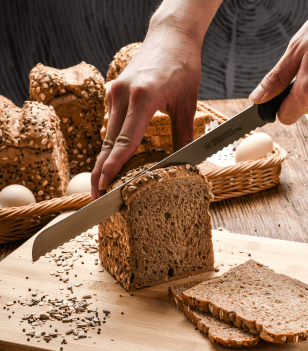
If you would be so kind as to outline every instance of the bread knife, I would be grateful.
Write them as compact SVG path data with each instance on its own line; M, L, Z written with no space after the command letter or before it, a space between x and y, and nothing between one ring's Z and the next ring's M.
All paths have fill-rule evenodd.
M283 92L271 100L263 104L254 104L237 114L208 133L200 137L143 172L106 194L87 205L64 219L40 232L35 239L32 250L32 257L34 262L42 256L90 228L109 218L120 210L124 204L122 193L123 188L134 179L140 176L146 172L176 164L190 164L195 166L225 147L259 127L261 127L266 124L275 122L276 114L279 109L281 104L290 92L293 83L291 83Z

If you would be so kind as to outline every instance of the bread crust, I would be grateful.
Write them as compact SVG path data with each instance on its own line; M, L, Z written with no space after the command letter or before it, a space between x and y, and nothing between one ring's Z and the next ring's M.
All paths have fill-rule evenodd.
M203 175L199 172L197 168L190 166L181 165L153 171L137 178L122 190L122 195L126 205L116 216L112 216L109 220L102 222L99 226L99 256L104 266L119 282L126 290L134 290L144 286L153 285L187 276L189 270L189 276L214 269L214 256L211 238L211 227L210 216L208 212L208 203L212 199L211 186ZM135 265L138 255L142 255L141 260L147 261L148 254L146 246L143 245L144 255L138 247L139 242L134 231L135 227L133 221L138 210L138 202L148 197L151 192L159 195L164 187L171 189L182 182L192 184L199 184L205 197L203 207L203 211L207 211L207 217L202 221L205 221L208 229L203 234L200 245L207 253L204 252L204 262L202 267L201 262L198 267L194 267L174 268L174 271L167 275L168 267L166 266L159 267L155 260L149 262L149 270L156 270L158 275L152 276L145 276L144 283L141 281L133 282L133 277L143 272L143 266L138 268ZM133 177L144 169L150 165L145 165L129 172L121 178L116 180L109 190L125 182ZM163 238L162 232L161 246L164 246L163 241L168 239ZM160 235L158 231L154 235ZM185 250L181 244L181 250ZM180 244L174 243L175 247ZM149 233L149 240L152 240ZM205 241L207 246L203 246Z
M283 299L287 297L286 288L290 286L302 296L303 301L308 300L308 285L285 275L276 273L271 269L253 260L250 260L232 269L221 276L210 281L202 283L188 290L183 293L183 302L191 307L204 312L210 312L213 316L222 320L228 323L233 323L236 327L248 330L253 334L259 334L262 339L274 343L293 343L307 340L308 336L308 329L307 314L303 315L296 332L295 327L280 327L281 323L289 320L280 320L279 315L280 304L284 303ZM249 295L247 299L244 294L250 293L248 288L243 284L246 277L248 285L253 286L255 299L251 301L257 301L258 292L263 300L263 305L267 305L275 320L265 319L265 311L259 303L255 306L249 302ZM237 288L244 298L242 298L243 308L238 304L237 295L233 295L235 299L233 304L226 301L220 301L219 296L225 296L223 288L223 284L230 285L229 290ZM261 295L264 284L269 286L268 294L271 290L275 295ZM258 280L265 283L253 285L253 282L254 277ZM300 311L305 311L307 305L304 303ZM213 295L211 287L218 285ZM260 292L256 287L260 285ZM273 300L266 299L273 296ZM199 291L202 291L202 299ZM253 311L257 308L257 312Z
M243 331L214 317L209 313L205 313L195 310L184 304L182 298L183 292L199 284L202 281L191 281L189 282L169 287L168 292L169 297L173 298L176 305L193 324L197 327L199 331L208 336L210 341L227 348L236 349L249 348L255 346L259 341L259 336L256 336L247 331Z
M70 178L70 172L66 148L66 144L60 129L60 121L53 108L46 106L41 103L26 101L22 108L17 107L8 99L1 98L0 107L0 176L0 190L8 185L15 184L20 184L29 188L34 194L37 201L45 200L55 197L60 197L64 195Z
M81 62L80 64L66 69L57 69L39 64L32 69L29 76L30 84L30 94L31 100L41 102L54 108L61 121L61 130L67 143L70 166L72 173L77 173L91 171L95 164L96 158L101 149L102 143L99 132L103 123L103 117L105 113L105 93L104 80L101 74L94 66Z

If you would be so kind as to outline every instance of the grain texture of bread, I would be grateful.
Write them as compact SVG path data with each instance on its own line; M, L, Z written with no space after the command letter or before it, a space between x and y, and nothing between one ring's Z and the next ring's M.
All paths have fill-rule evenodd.
M131 60L140 47L142 43L140 42L135 42L137 43L128 44L128 45L121 48L115 55L112 62L109 65L109 69L107 73L106 82L116 79L125 68Z
M213 270L214 264L214 256L211 232L211 217L209 213L209 203L212 198L211 187L206 178L195 167L188 165L180 165L156 170L136 178L123 189L122 194L125 204L121 211L99 225L99 256L104 266L126 290L133 290ZM119 179L117 184L120 185L133 177L143 169L141 165L137 170L131 171Z
M200 332L208 336L210 341L221 346L232 349L240 349L252 347L258 343L259 339L259 335L254 335L249 332L235 327L231 324L229 324L214 317L209 313L201 312L184 304L182 298L183 292L199 284L197 283L199 282L194 281L169 287L169 296L174 299L176 305L194 325L196 325Z
M262 339L274 343L294 343L308 339L308 285L285 275L277 273L271 269L253 260L249 260L225 273L220 277L199 284L183 293L183 302L193 308L206 313L210 312L213 316L238 327L249 331L253 334L259 334Z
M20 184L25 186L33 192L35 197L38 202L44 200L65 195L66 190L70 177L70 171L68 161L68 157L64 138L60 130L60 121L53 108L43 105L42 103L26 101L22 108L16 107L13 102L1 96L0 101L0 190L9 185L14 184Z
M101 74L94 66L81 62L80 64L66 69L57 69L39 64L32 69L29 76L30 82L30 94L31 100L41 102L54 108L61 121L61 130L67 143L70 166L72 173L76 174L93 170L97 156L101 150L102 142L100 136L100 132L103 122L103 117L105 113L105 106L104 102L105 94L104 80Z

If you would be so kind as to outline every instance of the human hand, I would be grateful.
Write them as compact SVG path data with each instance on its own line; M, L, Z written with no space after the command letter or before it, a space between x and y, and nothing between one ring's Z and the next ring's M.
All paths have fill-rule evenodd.
M97 199L102 193L101 189L106 188L137 149L144 135L150 120L157 110L167 110L171 120L173 146L175 151L191 142L193 138L193 123L201 74L201 44L190 36L168 25L157 27L149 31L143 43L126 68L114 82L107 94L109 118L106 136L91 177L92 187L92 200Z
M278 112L278 117L281 123L288 125L295 123L308 109L308 20L295 35L291 40L283 56L276 65L263 79L256 89L251 94L249 97L251 101L258 104L266 102L279 94L286 88L296 75L296 80L289 94L282 104Z

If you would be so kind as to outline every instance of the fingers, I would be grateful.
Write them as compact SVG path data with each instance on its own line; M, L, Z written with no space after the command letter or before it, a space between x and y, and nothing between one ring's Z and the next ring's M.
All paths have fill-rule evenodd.
M273 98L282 92L290 83L296 75L300 65L301 57L295 55L293 51L287 49L286 53L282 57L273 69L265 76L261 82L254 91L250 94L249 99L254 103L258 104L263 103Z
M308 105L308 52L303 57L294 83L289 95L287 97L283 102L278 112L278 117L281 123L286 125L290 125L294 123L307 111Z
M197 93L193 98L186 95L176 104L176 109L169 113L171 120L172 132L173 150L174 152L185 146L193 141L193 123L196 110L197 98Z
M154 105L148 101L147 94L147 88L139 86L135 89L131 88L130 95L130 99L126 115L121 110L121 124L116 122L116 115L113 105L112 118L112 124L107 131L108 137L110 134L114 141L115 140L113 145L109 148L102 158L104 161L101 170L101 177L98 185L99 189L106 189L108 186L119 172L123 165L129 160L136 150L142 139L151 118L154 115L155 111Z
M102 168L112 149L114 145L116 138L120 132L126 113L128 103L125 100L125 86L119 85L113 83L112 88L108 91L107 95L107 99L109 111L109 115L107 131L106 136L103 143L102 148L97 160L91 176L91 189L92 200L96 199L103 195L103 191L100 189L99 184L101 176L101 172ZM116 104L113 104L113 100L117 102Z

